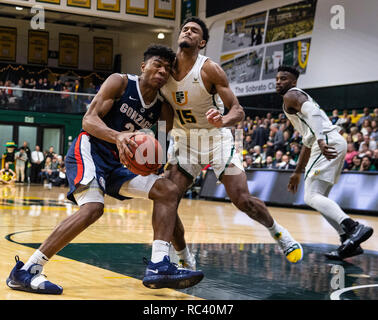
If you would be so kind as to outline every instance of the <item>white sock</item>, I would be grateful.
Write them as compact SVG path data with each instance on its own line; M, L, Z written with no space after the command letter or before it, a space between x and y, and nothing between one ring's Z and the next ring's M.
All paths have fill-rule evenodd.
M159 240L154 240L152 244L152 253L151 260L154 264L163 260L164 256L169 256L170 243L165 241Z
M189 261L188 260L190 259L191 255L189 251L188 247L185 247L184 249L180 251L176 251L177 256L178 254L179 260Z
M36 250L26 263L24 265L21 269L22 270L28 270L30 266L34 264L38 264L44 266L49 260L41 251L37 250Z
M272 237L274 238L276 235L277 234L283 231L285 229L274 220L273 225L270 227L268 229Z

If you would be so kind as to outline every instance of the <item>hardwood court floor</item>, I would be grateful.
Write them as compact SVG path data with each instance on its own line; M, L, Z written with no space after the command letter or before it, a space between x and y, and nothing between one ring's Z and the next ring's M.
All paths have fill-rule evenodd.
M11 290L4 283L15 263L14 256L18 255L24 263L34 251L46 238L60 221L75 212L78 208L66 199L67 188L61 187L46 188L36 185L15 187L0 186L0 300L20 300L44 299L127 300L238 299L265 299L278 297L275 286L283 276L294 281L291 287L286 283L282 283L284 290L291 290L292 297L297 299L307 291L315 290L312 298L321 299L330 292L325 278L323 288L319 287L319 272L329 265L323 258L313 258L323 246L336 246L339 242L337 234L317 212L310 210L270 207L270 212L277 221L288 229L296 240L300 241L305 247L305 258L301 266L290 266L278 251L274 241L265 228L249 218L229 203L184 199L180 204L179 213L186 229L186 239L197 256L197 261L206 274L202 287L180 290L163 289L151 290L144 287L141 282L145 267L142 263L142 256L150 258L152 237L151 217L152 202L148 200L134 199L122 202L106 196L105 214L50 261L43 270L49 280L63 286L64 290L62 296L37 295ZM346 267L354 268L349 274L356 274L355 267L363 265L358 278L367 278L376 283L378 279L378 217L351 215L357 220L373 227L376 231L363 247L372 257L368 262L364 263L363 255L352 259ZM254 292L242 289L246 280L261 284L261 289ZM295 279L294 274L308 272L307 268L318 268L310 271L316 275L315 279L302 278ZM233 290L228 288L230 282L242 284ZM264 278L256 279L257 267ZM301 291L295 291L294 287L302 287Z

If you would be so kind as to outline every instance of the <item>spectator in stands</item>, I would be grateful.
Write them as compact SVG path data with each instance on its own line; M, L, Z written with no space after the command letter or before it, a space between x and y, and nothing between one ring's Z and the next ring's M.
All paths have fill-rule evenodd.
M17 182L25 183L25 168L27 160L27 155L23 147L21 147L15 154L15 166L16 170Z
M8 101L10 101L12 103L10 98L14 97L13 96L12 84L10 80L7 80L4 85L6 87L5 91L6 97L7 95Z
M275 169L275 167L273 163L273 159L272 156L267 156L266 159L265 163L264 168L269 169Z
M365 120L369 120L369 121L373 120L373 117L370 115L369 108L365 107L363 110L363 114L359 119L357 122L357 126L360 127L362 126L362 124Z
M262 168L263 166L263 160L264 160L261 153L261 147L259 145L255 145L253 149L253 156L252 154L253 166L255 168Z
M44 167L41 171L40 174L40 178L42 185L43 183L45 187L46 186L50 183L50 178L53 172L51 168L52 162L51 158L49 156L45 161Z
M28 182L30 182L31 168L31 151L30 149L27 141L24 141L23 144L22 148L24 149L27 156L27 160L25 164L25 180Z
M77 95L72 95L74 106L76 112L81 112L81 96ZM83 91L81 86L80 81L79 79L75 79L75 82L73 86L72 91L76 93L80 93Z
M285 154L283 154L282 157L282 161L276 165L279 170L295 169L295 165L292 164L290 160L291 160L289 155Z
M357 125L357 123L361 117L362 115L357 113L357 110L355 109L353 109L351 115L350 114L351 122L353 125Z
M339 110L335 109L332 112L332 117L331 115L330 120L334 126L338 121L339 119L338 111Z
M50 146L48 151L45 154L45 159L50 158L51 158L51 160L54 158L56 153L54 151L54 147L52 146Z
M0 87L0 103L1 104L3 105L4 104L7 102L6 94L5 93L5 89L1 89ZM0 86L1 87L5 86L4 85L3 81L0 81Z
M267 160L266 159L268 155L268 148L267 144L264 144L262 148L261 157L262 155L263 161L263 162Z
M283 131L283 144L282 151L285 153L290 152L290 134L288 130L284 130L286 131Z
M371 139L369 135L364 135L363 137L363 141L360 143L359 148L359 152L363 152L361 151L364 150L366 151L364 148L365 144L366 145L366 149L374 151L376 149L377 145L375 140Z
M361 132L357 131L358 132L354 135L352 135L356 150L359 150L360 152L359 148L360 150L360 145L364 140L363 136Z
M354 126L351 121L351 118L349 117L345 118L347 119L343 119L339 122L338 126L339 124L343 129L344 127L344 129L346 133L350 133L350 130L352 126Z
M295 164L295 166L298 161L301 150L300 145L297 143L291 143L291 151L290 155L292 160Z
M269 134L269 121L264 121L263 123L259 125L257 129L253 132L252 139L257 146L258 144L261 148L268 140Z
M88 92L86 93L92 94L96 94L96 88L94 84L92 83L94 82L90 82L89 85L89 86L86 91Z
M253 160L251 155L246 155L245 160L243 162L243 166L245 169L249 169L253 168Z
M372 117L374 121L378 122L378 108L375 108L373 112L373 113Z
M360 170L361 162L362 159L357 155L353 157L352 161L352 165L349 170L352 171L358 171Z
M377 171L378 167L378 149L375 149L373 153L373 157L372 160L374 165Z
M63 185L68 186L68 181L66 175L65 161L64 160L62 156L58 156L58 175L55 181L54 180L54 185L59 186Z
M282 160L283 152L281 150L277 150L275 153L275 156L273 160L273 164L274 168L277 168L278 164L282 162Z
M273 158L275 153L274 150L274 131L270 130L269 132L268 139L266 143L267 147L267 155L271 155Z
M22 80L19 80L17 85L14 87L15 89L13 94L15 98L17 103L23 100L23 93L25 93L21 90L17 90L24 87L23 82Z
M43 166L44 156L40 149L39 145L37 145L36 144L35 149L31 154L31 160L32 164L31 173L31 182L34 183L38 183L38 182L40 175L39 175L41 171Z
M342 121L342 123L346 122L348 118L349 120L350 118L350 117L348 113L348 110L346 109L344 109L342 115L341 114L340 118Z
M353 158L359 154L357 150L356 152L355 145L352 143L348 143L347 146L347 152L345 158L345 163L344 168L348 168L352 166L352 162Z
M376 140L374 141L378 142L378 129L377 122L378 124L377 120L373 120L371 123L371 126L372 130L370 135L371 139Z
M366 155L362 157L361 165L360 167L360 171L377 171L373 163L372 165L372 160L368 155L367 157Z
M294 131L291 138L290 139L290 143L297 143L299 145L301 144L301 140L302 140L298 131L296 130L294 130Z
M50 84L47 78L43 78L42 89L45 90L49 90L50 88Z
M243 149L248 151L248 153L250 149L254 147L254 141L253 143L251 135L247 135L245 138L243 145Z
M366 144L362 144L360 149L359 150L359 155L361 158L366 155L368 154L369 150L368 145Z
M365 119L362 123L360 131L363 135L365 135L369 134L369 128L371 128L371 121L369 119Z
M283 148L284 139L283 138L283 131L279 129L282 127L280 126L276 123L270 125L270 136L272 139L267 142L268 146L272 148L275 153L278 150L282 150Z

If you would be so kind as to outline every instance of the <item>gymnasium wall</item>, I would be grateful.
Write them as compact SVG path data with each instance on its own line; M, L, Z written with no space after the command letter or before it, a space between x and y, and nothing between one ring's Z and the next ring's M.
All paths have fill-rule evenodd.
M143 58L143 51L150 43L157 43L169 45L171 41L168 34L164 40L158 40L155 33L117 32L98 29L94 29L94 31L90 31L86 28L46 23L44 31L49 31L49 51L59 51L59 33L73 34L79 36L79 48L78 69L83 70L93 70L93 37L99 37L108 38L113 40L113 64L114 62L114 56L118 54L122 54L122 72L133 73L139 74L140 70L139 66ZM28 32L30 29L30 22L25 20L19 20L4 18L0 18L0 26L4 26L17 28L17 47L16 62L11 62L15 64L28 64ZM49 58L47 67L59 67L58 62L58 58Z
M301 59L302 72L297 85L305 89L338 86L347 84L372 82L378 80L378 65L376 61L376 54L378 50L378 20L376 16L378 9L378 0L335 0L331 1L325 0L309 1L267 0L258 2L228 12L207 18L206 20L210 30L210 40L204 53L223 66L227 68L227 61L233 63L241 57L247 55L251 58L252 64L260 65L252 79L236 79L230 82L231 87L238 96L243 96L275 92L275 68L270 66L271 71L267 76L264 70L267 66L268 58L274 58L276 63L288 56ZM271 39L267 42L267 30L269 30L269 13L274 12L278 15L283 13L286 5L302 5L313 1L315 8L313 20L313 28L290 38L278 40ZM263 42L258 45L250 46L244 41L245 37L239 33L234 46L224 47L225 28L229 28L228 37L234 36L232 27L238 24L238 19L266 12ZM341 7L344 11L344 20L337 19L342 12L335 10ZM343 29L335 29L335 22L338 27Z
M66 114L51 113L31 112L22 111L4 110L0 109L0 124L14 124L38 126L42 125L49 126L59 126L63 127L63 154L66 154L70 145L72 141L80 132L82 124L82 115ZM29 118L29 121L26 121L26 118ZM30 123L30 119L32 119L32 123Z
M378 200L376 192L378 188L378 173L373 173L343 172L338 183L332 189L328 197L337 202L343 210L360 214L365 214L378 216ZM310 209L304 202L303 198L304 190L303 175L297 192L295 195L287 191L287 184L292 171L286 170L273 170L261 169L257 170L251 169L246 170L247 178L247 182L250 193L270 205L304 208ZM217 184L217 179L212 169L207 171L200 193L200 197L211 200L226 201L230 201L223 185L224 184Z

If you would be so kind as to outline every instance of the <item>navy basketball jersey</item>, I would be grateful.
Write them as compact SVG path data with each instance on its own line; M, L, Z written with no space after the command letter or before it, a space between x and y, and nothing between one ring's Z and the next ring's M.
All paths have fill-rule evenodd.
M128 84L122 96L114 102L113 106L106 116L102 119L107 126L114 130L132 132L144 129L150 129L158 120L160 116L163 98L158 94L152 103L148 105L144 102L139 86L138 76L128 74ZM115 144L112 144L96 138L92 137L91 141L96 140L109 147L118 154L118 150Z

